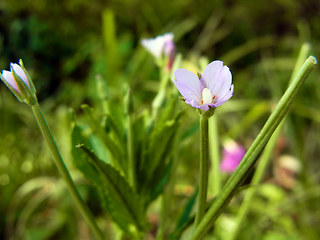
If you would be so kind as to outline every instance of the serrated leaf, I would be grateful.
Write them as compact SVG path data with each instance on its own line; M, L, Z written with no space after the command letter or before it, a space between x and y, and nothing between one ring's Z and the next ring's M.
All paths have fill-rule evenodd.
M92 163L98 172L98 176L100 177L102 184L101 188L103 196L105 197L107 202L108 208L113 219L126 233L133 235L138 234L139 231L145 229L146 225L146 221L143 207L141 202L138 196L136 195L131 187L121 174L114 168L111 165L104 162L97 158L95 154L89 149L83 145L77 146L82 149L90 159ZM135 231L133 227L137 228Z
M87 105L83 105L82 108L88 117L90 121L90 125L93 131L101 140L109 150L113 158L112 164L117 167L122 167L123 171L124 170L123 165L123 161L125 153L124 154L124 149L117 144L107 133L102 127L100 123L96 118L93 113L93 110Z

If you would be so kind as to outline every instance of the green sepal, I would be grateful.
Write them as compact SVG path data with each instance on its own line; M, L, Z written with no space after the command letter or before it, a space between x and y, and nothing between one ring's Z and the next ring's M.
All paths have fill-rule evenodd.
M19 62L20 66L23 70L27 77L29 84L31 90L34 95L36 95L36 89L33 83L33 82L30 77L23 63L22 59L20 59Z
M210 107L209 105L209 110L205 111L201 111L201 115L206 118L208 119L209 117L210 119L211 115L212 117L215 111L215 108L214 107Z

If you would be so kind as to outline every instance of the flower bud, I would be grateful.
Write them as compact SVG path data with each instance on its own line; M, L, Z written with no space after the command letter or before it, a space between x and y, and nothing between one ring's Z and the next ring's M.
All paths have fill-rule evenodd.
M10 71L4 70L2 70L0 77L1 79L13 94L20 102L24 102L28 104L29 105L33 105L37 103L36 91L32 81L31 80L24 66L22 61L21 58L19 64L14 63L10 63Z
M174 35L171 33L166 33L166 34L155 37L157 38L146 39L142 39L141 43L155 58L160 66L164 66L164 64L165 64L167 71L171 71L174 60L175 54L175 46L173 41Z

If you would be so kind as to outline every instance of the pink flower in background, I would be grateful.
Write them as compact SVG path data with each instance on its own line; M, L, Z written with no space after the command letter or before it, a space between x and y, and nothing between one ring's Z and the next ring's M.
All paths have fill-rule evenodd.
M222 160L220 166L220 170L223 172L230 173L234 172L240 163L244 156L246 152L246 149L241 145L233 141L228 141L225 145L223 151L223 155Z
M171 33L167 33L162 35L155 37L157 38L143 39L141 42L141 44L157 59L159 59L163 56L161 55L169 56L174 49L175 49L174 45L173 40L174 35Z
M215 108L221 105L231 98L233 94L234 86L232 83L232 76L230 71L228 67L223 65L223 61L213 61L206 67L200 79L193 73L185 69L178 69L174 72L174 76L176 80L172 80L181 94L185 98L185 102L195 108L198 108L207 111L211 107Z

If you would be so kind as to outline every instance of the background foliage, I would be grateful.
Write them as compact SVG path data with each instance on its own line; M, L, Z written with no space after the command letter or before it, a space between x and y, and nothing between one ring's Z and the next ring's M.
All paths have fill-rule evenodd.
M70 123L73 117L69 108L73 108L79 120L84 119L80 104L87 103L97 109L101 108L95 92L95 80L98 73L110 86L109 96L119 112L123 112L122 99L125 92L124 83L131 85L137 112L150 107L158 88L159 74L151 56L139 45L142 37L152 37L169 31L174 33L177 51L183 54L185 67L196 71L203 55L210 60L219 59L225 62L232 70L235 87L234 97L230 103L218 111L220 139L230 138L249 146L287 85L301 44L306 41L312 44L312 53L319 58L320 20L320 3L316 0L306 1L276 0L264 2L250 0L234 1L203 1L180 0L176 1L158 0L143 2L134 0L104 1L67 0L63 1L31 0L0 1L0 69L7 69L10 61L15 62L22 58L37 88L41 102L62 153L82 193L98 218L101 225L108 229L110 223L104 220L109 217L101 214L101 207L93 204L98 197L86 180L74 167L71 158L71 132ZM2 84L0 90L0 238L6 238L15 231L18 239L91 239L91 234L74 208L63 184L59 178L31 114L25 105L18 103ZM276 239L318 239L320 219L319 159L320 109L319 70L315 72L306 83L295 102L292 112L278 143L264 182L258 192L246 223L239 238ZM179 148L175 150L180 158L175 180L174 202L169 212L167 228L172 230L183 210L173 206L182 206L193 193L197 176L194 170L198 167L197 120L193 110L184 104L179 105L184 110ZM301 169L294 178L295 186L287 188L277 177L279 157L285 154L295 157L301 165ZM241 200L241 193L231 204L216 227L216 237L220 240L232 225L234 215ZM149 221L155 229L157 227L157 203L150 207Z

